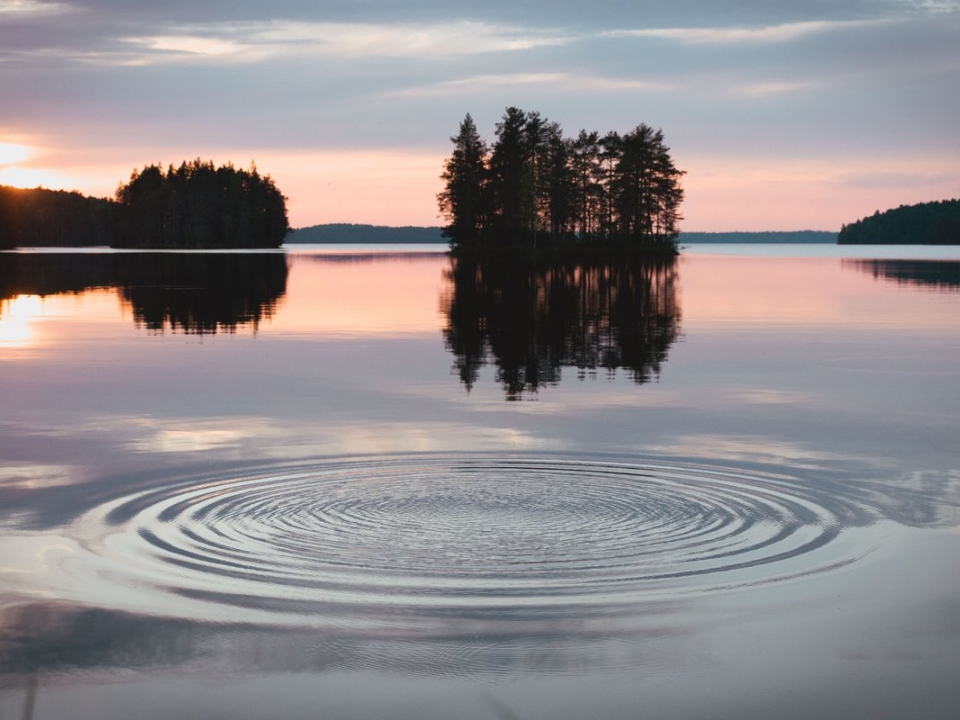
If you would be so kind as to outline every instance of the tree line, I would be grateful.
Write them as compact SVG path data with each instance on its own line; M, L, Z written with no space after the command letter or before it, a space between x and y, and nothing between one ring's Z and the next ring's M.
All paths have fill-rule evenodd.
M289 229L285 198L268 175L261 175L253 165L249 170L236 168L231 164L215 167L212 162L198 159L165 169L155 164L133 172L129 181L119 187L113 200L86 197L78 193L39 189L28 190L0 187L0 247L37 246L77 246L105 245L128 248L267 248L280 246Z
M683 191L679 181L685 172L677 169L664 142L663 132L642 124L625 134L580 131L576 138L564 138L560 125L534 112L509 107L496 127L496 138L491 147L481 137L470 114L466 115L453 142L453 154L447 159L441 177L445 184L437 200L447 224L443 230L453 249L584 247L641 247L675 253Z
M0 249L20 247L60 247L109 245L113 237L114 203L106 199L86 197L77 192L56 191L39 188L27 189L0 186Z
M960 244L960 199L954 199L899 207L882 213L878 211L872 215L842 227L838 236L838 244L908 244L951 245Z

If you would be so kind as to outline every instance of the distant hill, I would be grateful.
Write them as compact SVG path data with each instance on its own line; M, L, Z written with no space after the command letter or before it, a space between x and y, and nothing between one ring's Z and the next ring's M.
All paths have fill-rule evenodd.
M821 231L803 230L803 231L735 232L682 232L678 240L680 244L717 243L793 244L805 244L820 243L835 244L837 240L837 232Z
M285 239L286 244L308 243L323 244L391 244L448 243L440 227L418 227L414 226L396 227L355 224L324 224L293 230ZM682 233L679 238L680 243L836 243L837 234L832 231L807 231L786 232L728 232L716 233L696 232Z
M449 243L443 235L440 227L422 227L414 226L394 227L359 224L324 224L292 230L285 238L285 244L309 243L314 244L392 244Z
M899 244L960 245L960 200L954 199L899 207L864 218L842 228L838 240L838 244Z

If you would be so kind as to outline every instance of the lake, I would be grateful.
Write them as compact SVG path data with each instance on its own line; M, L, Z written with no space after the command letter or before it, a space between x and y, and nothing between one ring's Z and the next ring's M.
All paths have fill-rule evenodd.
M531 267L452 260L434 247L304 247L260 253L23 252L0 255L0 717L46 718L551 718L955 718L960 694L960 256L959 248L710 245L687 247L676 263L547 264Z

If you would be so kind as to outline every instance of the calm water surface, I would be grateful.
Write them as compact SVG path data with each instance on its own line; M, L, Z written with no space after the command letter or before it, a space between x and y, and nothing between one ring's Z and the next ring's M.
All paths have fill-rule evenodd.
M298 250L270 253L0 253L0 705L0 717L49 718L810 718L955 718L960 697L960 254L953 249L724 248L700 246L674 264L511 267L456 262L428 248Z

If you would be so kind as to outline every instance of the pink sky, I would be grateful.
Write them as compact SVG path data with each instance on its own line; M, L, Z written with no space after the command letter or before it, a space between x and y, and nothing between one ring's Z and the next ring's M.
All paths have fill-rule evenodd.
M697 231L839 229L841 225L898 205L960 197L960 50L960 0L865 2L849 0L813 4L744 0L722 4L701 0L684 3L552 3L548 14L534 4L492 2L464 7L424 0L415 18L405 6L378 0L361 3L165 3L85 1L0 0L0 184L68 189L109 196L134 168L197 158L246 166L254 159L288 197L293 227L332 222L402 225L440 225L435 198L442 165L460 121L469 111L488 142L506 106L516 106L558 122L568 137L584 130L628 132L641 122L662 130L678 167L686 171L682 229Z
M0 147L0 184L73 190L100 196L110 195L135 167L151 162L179 162L181 158L200 157L247 166L246 155L253 155L260 172L269 173L287 197L291 226L298 227L335 222L364 223L380 225L442 225L435 199L442 186L439 176L445 158L443 150L385 149L282 151L229 149L205 154L194 148L139 148L113 151L105 155L32 145L25 142ZM895 206L959 196L950 158L902 158L848 162L841 167L824 160L771 159L748 161L717 157L689 155L678 162L686 171L683 229L690 231L838 230L842 224ZM902 184L871 184L868 179L897 171L911 180ZM132 158L149 158L139 163Z

